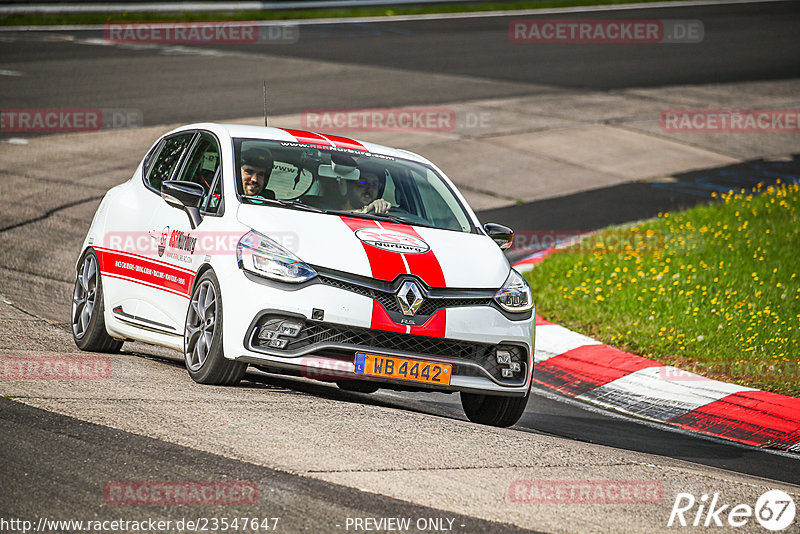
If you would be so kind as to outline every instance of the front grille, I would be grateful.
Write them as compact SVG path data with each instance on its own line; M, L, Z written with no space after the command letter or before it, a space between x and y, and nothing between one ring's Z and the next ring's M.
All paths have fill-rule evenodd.
M442 358L449 360L459 360L471 362L483 368L497 381L509 385L516 385L523 381L527 371L526 348L514 345L494 345L399 333L329 323L313 322L305 322L296 337L281 335L288 343L278 352L285 352L287 356L296 352L313 353L318 345L321 353L329 355L343 351L340 355L346 358L353 358L353 348L359 350L392 351L421 357ZM522 370L514 379L503 378L501 372L502 366L496 362L496 351L500 347L511 350L513 361L520 363ZM252 348L259 347L268 350L275 350L269 344L269 339L260 339L258 335L261 329L273 322L283 320L280 316L266 314L259 319L250 338L252 343L259 343ZM454 375L483 376L480 370L455 361ZM350 349L329 347L335 344L349 346Z
M466 342L423 336L382 331L364 328L351 327L326 323L307 323L298 336L290 341L285 350L289 351L301 349L309 345L338 343L363 347L370 347L435 357L455 358L478 362L482 362L489 354L493 355L494 345Z
M318 278L323 284L363 295L377 301L386 311L401 313L401 310L393 292L380 290L322 275ZM492 298L458 297L427 297L416 314L423 316L433 315L438 309L471 306L489 306L492 302Z

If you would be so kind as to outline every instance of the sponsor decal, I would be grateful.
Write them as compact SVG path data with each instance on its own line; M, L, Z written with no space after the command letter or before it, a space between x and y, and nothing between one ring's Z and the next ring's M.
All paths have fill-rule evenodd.
M377 228L362 228L355 232L356 237L363 242L374 247L389 251L407 254L422 254L430 250L429 245L421 239L402 232Z
M197 243L197 237L191 235L190 233L179 230L170 230L170 226L165 226L160 235L155 233L150 233L151 237L158 240L157 251L159 257L163 257L167 248L182 250L194 254ZM177 259L184 259L182 256L168 255Z
M178 230L173 230L171 234L170 233L169 246L172 248L183 250L193 254L196 246L197 238L192 236L188 233Z
M121 279L148 286L188 298L190 293L195 274L193 271L177 267L161 262L153 260L134 254L129 254L97 247L95 250L97 254L101 272L106 276Z
M169 238L170 227L166 226L162 232L158 244L158 253L159 257L163 256L166 246L168 242Z

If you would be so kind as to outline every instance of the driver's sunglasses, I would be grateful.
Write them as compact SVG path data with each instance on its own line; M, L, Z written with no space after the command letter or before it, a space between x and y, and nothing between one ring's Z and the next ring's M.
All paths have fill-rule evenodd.
M373 187L378 188L380 184L381 183L377 180L366 180L360 179L357 183L362 186L367 187Z

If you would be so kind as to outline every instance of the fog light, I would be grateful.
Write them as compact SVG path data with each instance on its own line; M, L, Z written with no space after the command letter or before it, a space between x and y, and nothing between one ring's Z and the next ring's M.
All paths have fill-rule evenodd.
M299 334L302 327L303 326L301 322L292 320L284 320L279 328L279 334L291 337L297 337Z
M277 338L269 341L268 345L269 347L274 348L282 349L286 347L288 343L288 339L283 339Z
M259 330L258 339L267 341L269 340L276 339L278 335L278 332L273 330L268 330L263 327Z
M496 359L498 364L511 364L511 352L507 350L499 349L496 352Z
M513 371L510 369L505 368L501 370L502 377L505 378L513 378Z

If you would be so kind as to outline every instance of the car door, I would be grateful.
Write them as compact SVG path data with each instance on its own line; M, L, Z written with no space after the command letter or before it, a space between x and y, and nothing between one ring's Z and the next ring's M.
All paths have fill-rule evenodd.
M201 254L200 239L212 244L219 241L216 235L222 208L221 170L219 140L209 132L200 130L194 138L172 179L195 183L204 189L205 195L201 204L202 222L194 229L185 211L171 206L161 199L152 212L149 228L160 236L157 251L160 269L163 279L160 290L153 302L157 309L152 314L164 318L164 322L182 335L184 321L193 282L205 254Z
M152 157L147 156L141 177L130 181L112 205L103 246L96 248L103 275L107 306L111 314L128 328L141 329L177 337L182 335L182 325L175 319L180 313L168 313L169 309L177 305L185 307L192 277L190 269L178 269L163 260L164 246L169 236L164 234L167 223L159 227L154 226L158 214L172 209L177 216L180 212L168 206L160 194L161 183L176 176L197 134L193 129L167 136L155 146Z

